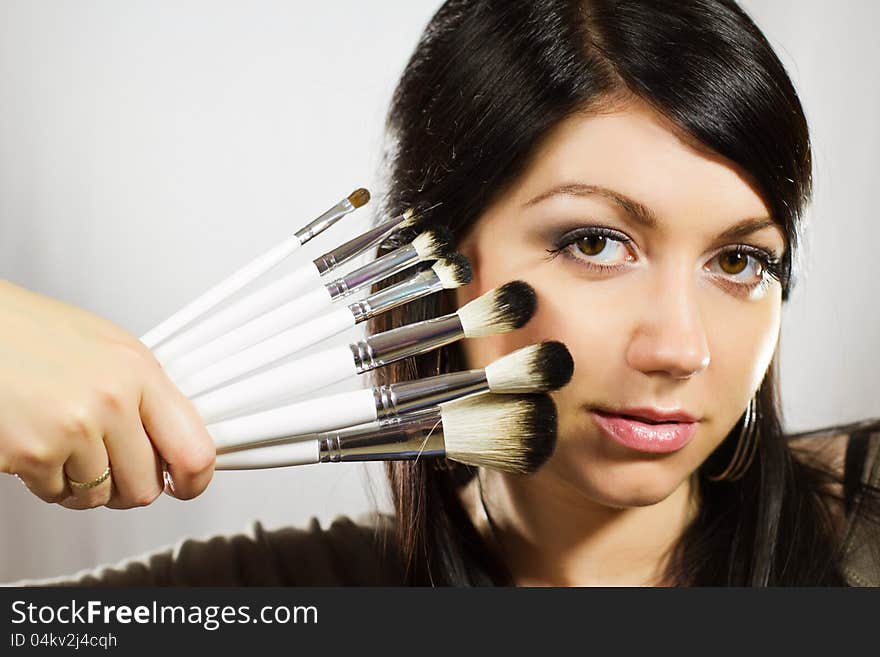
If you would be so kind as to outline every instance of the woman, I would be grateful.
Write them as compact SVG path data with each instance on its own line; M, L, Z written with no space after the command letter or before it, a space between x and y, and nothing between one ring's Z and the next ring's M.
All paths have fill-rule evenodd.
M573 585L828 585L880 583L880 564L870 554L880 543L875 514L880 419L803 435L787 436L782 429L775 378L781 309L795 282L802 212L810 194L810 147L806 121L791 82L760 31L732 0L613 1L605 0L449 0L432 19L401 80L389 116L387 211L397 213L412 204L440 205L427 219L449 226L474 267L474 283L457 292L423 299L375 321L375 331L439 315L512 278L528 281L538 292L538 312L524 330L465 342L387 369L379 378L394 381L484 365L517 347L550 338L565 341L575 359L575 378L555 396L559 417L559 440L551 460L534 476L516 477L436 460L388 464L397 522L338 521L332 526L185 542L181 548L57 584L355 583Z
M802 211L810 193L810 147L806 122L792 84L760 31L732 1L449 2L434 16L397 90L389 118L395 146L390 158L390 212L413 200L440 205L438 221L449 221L474 268L474 282L453 299L428 298L382 319L379 327L430 317L510 279L523 278L538 290L538 314L522 331L449 348L393 370L396 379L483 365L519 346L550 338L565 342L575 358L575 377L556 397L560 421L559 442L551 461L534 476L522 478L433 463L389 464L403 548L413 583L500 582L534 584L839 584L846 577L837 549L844 516L832 476L853 426L830 431L825 452L808 459L817 441L788 442L781 428L775 377L781 306L794 284ZM674 411L683 439L639 440L649 429L618 414L645 416Z

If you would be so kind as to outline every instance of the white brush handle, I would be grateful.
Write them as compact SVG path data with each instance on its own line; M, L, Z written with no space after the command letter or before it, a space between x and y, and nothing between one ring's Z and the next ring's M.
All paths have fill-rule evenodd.
M275 246L226 278L189 303L142 336L141 341L151 350L164 340L275 266L301 246L300 240L294 235Z
M372 389L360 389L319 398L311 399L265 411L208 425L207 430L214 440L217 449L237 448L267 440L323 431L370 422L378 418Z
M189 398L295 353L347 329L355 325L355 318L347 306L332 310L228 357L176 382L181 391Z
M304 291L324 289L318 270L312 262L308 262L282 277L231 304L214 314L196 323L191 327L154 350L154 355L164 365L181 357L233 329L294 298Z
M333 383L358 376L352 352L348 344L326 350L273 368L196 397L193 401L206 424L239 414L248 408L319 389Z
M272 445L234 452L220 454L216 455L215 470L239 470L258 469L304 465L318 463L320 459L320 445L318 440L311 439L301 441Z
M331 308L332 302L331 296L325 287L321 286L250 321L174 360L165 366L167 374L173 379L181 379L227 357L301 323Z

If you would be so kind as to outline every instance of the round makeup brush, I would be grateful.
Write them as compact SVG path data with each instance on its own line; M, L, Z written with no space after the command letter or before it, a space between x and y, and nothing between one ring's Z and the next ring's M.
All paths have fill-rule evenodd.
M524 326L536 311L536 296L532 287L521 281L512 281L487 292L448 315L419 322L376 334L359 341L326 349L312 355L276 366L195 397L193 401L206 424L238 414L247 409L304 394L405 358L428 352L466 337L479 337L508 332Z
M401 215L388 220L284 275L194 323L153 349L153 353L163 365L223 334L301 295L309 293L319 299L326 299L327 291L323 288L328 284L322 277L371 248L390 235L405 228L412 228L421 218L411 209Z
M330 227L342 218L368 202L371 194L365 189L359 188L291 236L262 254L221 281L169 317L142 336L141 340L148 348L153 349L192 322L271 269L311 239Z
M431 267L407 279L351 304L330 310L188 375L180 377L173 371L167 372L186 396L192 397L267 365L287 357L350 328L377 315L414 300L440 291L462 286L470 282L471 274L469 262L460 254L456 253L434 263Z
M165 364L165 368L172 378L181 378L235 353L331 309L333 303L367 286L375 284L420 262L450 257L453 253L452 236L446 228L427 230L417 236L413 242L355 270L345 276L325 284L239 326Z
M505 395L485 394L441 404L427 411L372 424L316 434L295 436L245 449L217 454L215 466L217 470L255 469L332 462L403 460L442 456L465 464L519 474L529 474L541 467L553 453L557 437L557 413L552 399L546 394L522 395Z
M527 393L546 392L564 386L573 374L573 360L564 344L557 342L546 342L522 348L495 361L485 368L457 372L310 399L268 410L211 424L207 428L218 449L230 449L287 436L344 427L419 411L453 400L486 392L505 393Z

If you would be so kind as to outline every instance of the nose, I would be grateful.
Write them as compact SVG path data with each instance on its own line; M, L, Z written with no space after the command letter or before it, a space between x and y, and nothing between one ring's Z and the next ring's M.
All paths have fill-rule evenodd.
M694 281L686 272L680 271L666 276L658 276L644 301L637 310L638 314L627 351L627 361L631 367L647 375L656 375L660 374L678 379L690 378L708 367L710 356L707 338L697 301Z

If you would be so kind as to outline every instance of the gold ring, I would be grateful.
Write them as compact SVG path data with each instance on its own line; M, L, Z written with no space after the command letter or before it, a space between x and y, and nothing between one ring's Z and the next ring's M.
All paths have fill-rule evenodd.
M84 482L79 482L67 477L67 480L71 487L77 489L89 489L98 486L110 476L111 469L109 465L108 465L105 471L98 477L90 481Z

